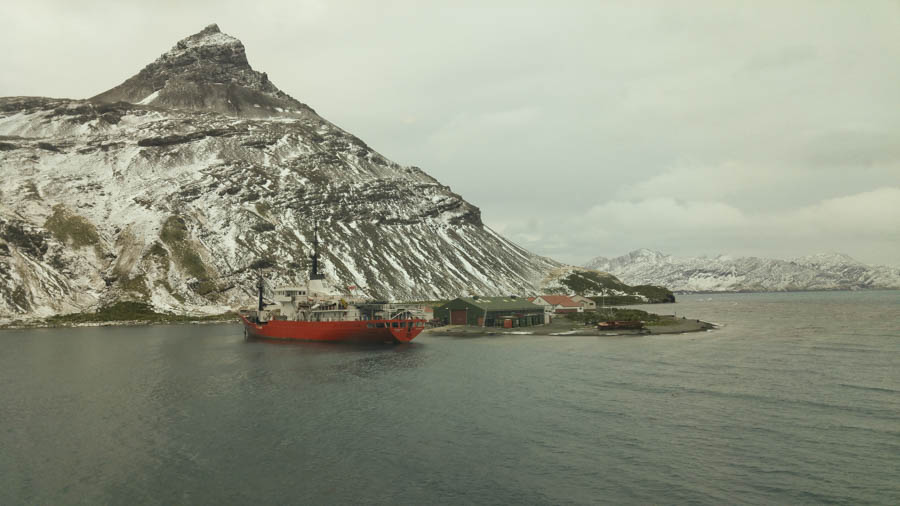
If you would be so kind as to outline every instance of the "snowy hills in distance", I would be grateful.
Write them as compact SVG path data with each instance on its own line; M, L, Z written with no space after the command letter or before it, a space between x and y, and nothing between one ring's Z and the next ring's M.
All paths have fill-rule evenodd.
M632 285L650 284L664 286L676 292L739 292L885 289L900 289L900 269L887 266L866 265L846 255L836 253L818 254L787 260L752 257L731 257L727 256L678 258L648 249L640 249L615 258L597 257L586 263L584 267L608 272L618 277L625 283Z

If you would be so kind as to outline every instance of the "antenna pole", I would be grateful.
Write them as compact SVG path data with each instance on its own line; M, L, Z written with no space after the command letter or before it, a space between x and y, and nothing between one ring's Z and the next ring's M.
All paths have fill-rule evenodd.
M316 219L314 227L314 236L312 261L312 265L310 275L310 280L319 279L325 279L318 272L319 265L318 236L318 222Z
M262 272L260 269L257 286L258 290L258 311L262 312L264 308L263 297L263 292L264 286Z

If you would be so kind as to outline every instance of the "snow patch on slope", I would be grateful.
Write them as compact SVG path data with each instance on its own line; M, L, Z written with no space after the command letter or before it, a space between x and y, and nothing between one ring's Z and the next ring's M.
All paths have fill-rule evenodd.
M626 283L633 285L649 284L665 286L674 291L701 292L829 290L900 289L900 269L884 266L868 266L844 254L834 253L818 254L791 260L784 260L750 257L731 257L723 255L712 258L703 257L679 258L648 250L637 250L620 257L610 259L599 257L587 263L585 267L610 272Z
M145 98L138 102L139 105L147 105L151 103L158 98L160 91L161 90L156 90Z

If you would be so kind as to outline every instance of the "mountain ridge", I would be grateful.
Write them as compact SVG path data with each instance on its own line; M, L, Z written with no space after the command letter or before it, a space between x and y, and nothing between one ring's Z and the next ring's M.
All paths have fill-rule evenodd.
M887 266L877 266L867 265L841 253L820 253L788 260L752 257L733 257L727 256L678 258L651 250L642 249L614 258L597 257L586 263L585 267L607 271L619 277L623 282L633 285L648 284L661 285L678 292L808 291L826 290L900 289L900 269Z
M252 70L240 41L212 25L186 38L124 82L87 100L38 97L0 97L0 280L0 320L41 318L64 313L96 311L122 301L138 301L157 311L203 315L221 312L251 300L258 269L265 268L269 286L301 282L307 277L314 221L320 222L322 269L343 293L364 297L397 300L434 299L469 294L497 295L538 293L563 264L530 252L499 235L482 222L480 210L418 167L398 165L275 87L265 73Z

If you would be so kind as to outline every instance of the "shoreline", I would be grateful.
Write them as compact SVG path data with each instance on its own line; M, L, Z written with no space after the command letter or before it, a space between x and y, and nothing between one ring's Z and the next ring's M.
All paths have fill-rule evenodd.
M900 288L878 287L876 288L835 288L831 289L827 288L817 289L793 290L741 290L719 291L711 290L707 291L703 290L694 291L686 290L672 292L676 295L710 295L721 294L725 295L732 294L774 294L797 293L817 293L846 292L861 293L883 291L895 291L900 290Z
M568 321L563 318L558 319L552 323L531 327L519 327L510 329L496 327L446 326L427 329L422 334L445 337L481 337L515 335L555 336L639 336L648 335L679 334L710 331L719 327L715 324L697 319L678 318L667 315L661 315L661 324L646 326L642 329L636 330L621 329L613 330L600 330L594 327L581 325Z
M638 330L621 329L613 330L602 330L589 326L582 326L562 318L552 323L531 327L518 327L510 329L496 327L446 326L424 329L423 334L442 337L482 337L512 335L561 336L629 336L679 334L710 331L720 327L715 324L697 319L678 318L670 315L660 315L662 324L650 325ZM122 327L160 325L202 325L239 323L239 319L230 317L218 319L199 318L195 320L163 321L135 320L126 320L83 322L65 322L53 323L41 321L18 324L1 324L0 330L20 330L43 329L107 327Z
M190 319L175 321L126 320L83 322L55 323L41 322L14 324L0 324L0 331L5 330L53 329L62 328L103 327L120 327L159 325L199 325L214 324L233 323L237 324L241 321L235 317L234 318L212 319L200 319L192 320Z

